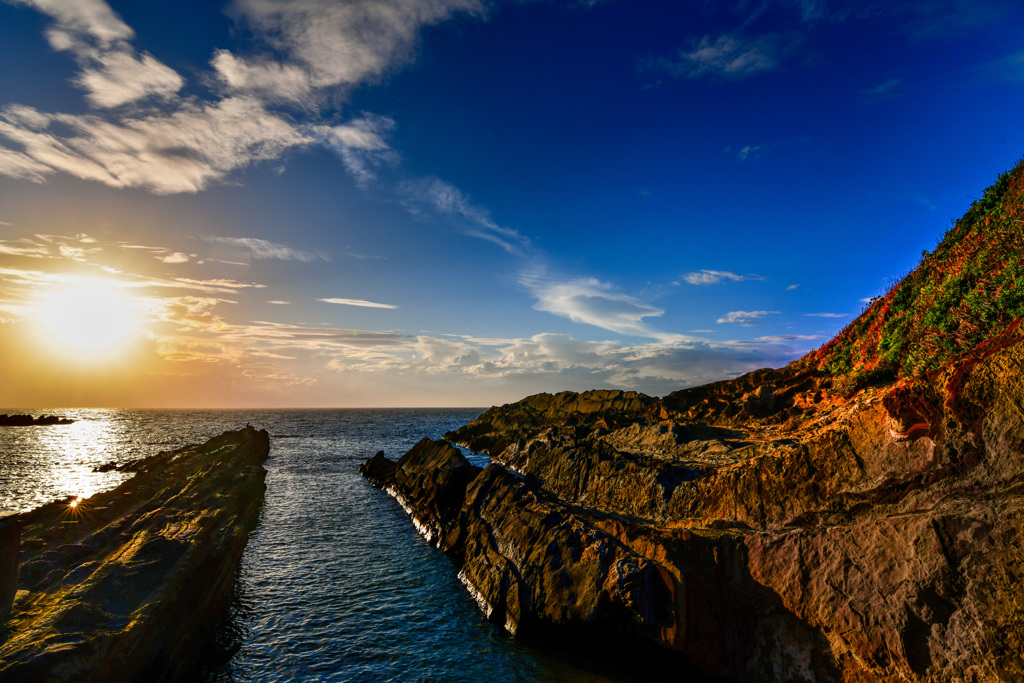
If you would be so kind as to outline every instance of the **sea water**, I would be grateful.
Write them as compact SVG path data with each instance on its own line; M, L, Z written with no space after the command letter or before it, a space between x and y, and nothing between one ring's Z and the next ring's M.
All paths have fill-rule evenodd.
M227 612L218 624L215 638L195 670L197 681L611 681L646 680L648 672L634 662L621 661L613 654L524 642L485 620L446 557L420 537L398 503L360 477L356 468L380 449L395 460L423 437L438 438L482 413L480 409L305 410L270 411L162 411L46 409L30 411L75 418L74 425L0 427L0 514L22 511L70 494L86 496L116 486L130 474L93 472L96 466L111 461L121 462L205 440L224 431L251 425L270 431L271 441L265 502L242 559ZM479 465L487 458L469 455Z

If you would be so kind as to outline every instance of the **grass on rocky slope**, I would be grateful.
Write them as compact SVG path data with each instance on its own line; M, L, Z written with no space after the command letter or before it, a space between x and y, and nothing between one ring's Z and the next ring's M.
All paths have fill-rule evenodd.
M1003 330L1013 320L1024 315L1024 159L1014 169L1002 174L948 231L932 253L924 252L920 264L886 293L873 301L870 307L825 346L796 362L797 366L855 378L860 384L918 375L941 366L944 362Z

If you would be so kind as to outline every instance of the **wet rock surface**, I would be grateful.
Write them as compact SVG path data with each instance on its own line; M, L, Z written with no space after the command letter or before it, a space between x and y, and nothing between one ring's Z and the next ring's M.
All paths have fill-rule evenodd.
M21 548L14 607L0 628L0 681L177 681L187 675L195 651L225 606L235 572L249 534L257 521L265 489L263 464L269 453L268 432L248 428L226 433L200 445L160 454L134 477L112 490L84 499L57 501L5 520L21 526Z
M485 470L474 469L446 442L423 442L396 464L378 454L370 481L397 496L433 541L449 554L485 613L510 630L585 629L656 643L708 674L735 681L1024 681L1024 360L1024 336L1018 324L929 374L882 385L852 385L794 365L669 395L662 400L627 392L539 395L488 412L446 438L492 456Z

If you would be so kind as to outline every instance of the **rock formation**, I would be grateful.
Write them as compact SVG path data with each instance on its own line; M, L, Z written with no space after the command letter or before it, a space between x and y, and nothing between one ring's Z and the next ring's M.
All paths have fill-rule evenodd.
M76 420L50 415L41 415L37 417L27 414L12 415L0 414L0 426L44 426L72 424Z
M491 457L487 469L472 468L450 443L424 441L394 464L379 454L364 466L364 475L399 499L424 534L452 557L460 576L489 617L513 631L574 630L654 643L708 674L735 681L1024 681L1024 297L1024 251L986 231L1008 231L1024 213L1024 166L1018 166L957 224L922 266L878 300L830 344L783 369L768 369L657 399L630 392L543 393L487 412L445 438ZM953 318L934 331L926 327L945 309Z
M265 488L263 463L270 452L268 432L248 428L226 433L200 446L189 446L148 460L135 476L114 489L88 498L57 501L4 521L21 525L21 553L14 606L0 630L0 681L177 681L188 673L194 651L211 629L229 597L230 587L249 534L256 523ZM0 592L5 580L0 566Z

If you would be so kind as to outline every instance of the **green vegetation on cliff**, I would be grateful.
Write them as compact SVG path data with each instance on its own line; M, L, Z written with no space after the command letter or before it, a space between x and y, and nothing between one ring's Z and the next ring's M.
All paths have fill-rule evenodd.
M796 365L869 381L920 375L973 348L986 339L995 335L1024 314L1024 160L1002 175L948 231L932 253L924 252L919 266L871 303L870 307L821 349L798 361Z

